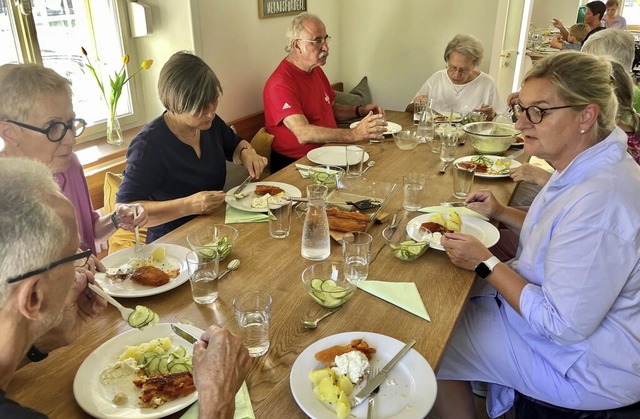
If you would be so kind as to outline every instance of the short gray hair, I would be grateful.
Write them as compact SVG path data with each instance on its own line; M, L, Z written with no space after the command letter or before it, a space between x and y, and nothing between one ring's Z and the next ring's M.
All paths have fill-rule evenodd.
M162 68L160 74L158 84L158 94L163 105L168 111L178 114L186 114L199 115L209 103L217 99L223 93L221 85L213 70L200 58L188 51L181 51L172 55Z
M596 104L599 108L600 112L594 125L596 136L596 141L601 141L612 132L615 126L618 105L612 81L612 65L606 58L576 51L568 51L554 54L539 60L526 75L524 82L533 79L544 79L550 82L555 88L560 98L567 104Z
M4 304L10 292L11 285L6 282L10 278L41 267L60 257L63 245L68 242L71 232L50 202L50 198L59 193L59 188L50 170L44 165L34 160L19 158L0 158L0 197L0 268L0 304Z
M61 76L53 70L37 64L5 64L0 67L0 120L13 120L24 121L28 118L30 111L39 97L48 94L64 94L71 98L72 93L69 80Z
M635 40L632 34L621 29L609 28L610 29L600 31L590 36L581 48L581 51L599 56L606 55L610 55L624 66L627 70L631 70L635 56Z
M450 54L455 51L466 56L471 59L475 67L479 66L482 60L484 51L483 46L480 40L474 36L466 34L457 34L448 44L444 53L444 60L448 63Z
M314 20L321 21L321 19L316 15L304 12L297 15L291 22L289 27L286 32L287 44L285 47L285 51L288 53L292 52L294 48L293 46L296 40L300 39L301 33L304 28L303 26L304 22L310 20Z

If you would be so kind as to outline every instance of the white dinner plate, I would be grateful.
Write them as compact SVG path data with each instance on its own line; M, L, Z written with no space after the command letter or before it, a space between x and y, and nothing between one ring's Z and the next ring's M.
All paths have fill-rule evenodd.
M432 407L435 400L437 389L436 379L432 368L422 355L412 348L389 373L376 396L375 418L424 418ZM382 369L405 344L401 341L384 335L366 332L347 332L326 337L317 341L305 349L294 362L290 376L290 385L293 396L300 408L309 416L316 419L334 419L336 415L335 411L315 397L308 374L315 369L324 368L324 364L319 363L315 358L315 353L335 345L347 345L354 339L363 339L376 350L370 362L373 368ZM350 418L367 418L367 402L364 402L352 409Z
M461 229L461 233L467 234L475 237L487 247L491 247L497 243L500 237L499 230L492 224L479 218L473 216L461 215L460 217L462 222ZM410 235L413 230L408 227L411 225L418 224L418 225L429 221L432 213L428 213L411 219L407 225L407 231ZM430 247L434 249L443 251L444 249L440 243L433 240L430 243ZM414 240L419 241L420 237L412 237Z
M317 164L323 165L346 166L346 155L345 146L326 146L324 147L320 147L312 150L307 153L307 158L311 161ZM369 155L365 150L364 157L364 162L369 161Z
M73 384L74 397L81 408L93 417L108 419L116 418L121 419L148 419L164 417L181 410L193 403L198 397L197 391L189 395L166 403L156 408L142 408L137 406L137 399L130 397L128 403L123 406L117 406L112 401L113 389L104 386L99 377L101 372L111 364L117 361L118 356L123 353L126 346L138 345L155 338L170 337L174 347L182 346L191 354L193 345L173 333L168 323L161 323L153 327L142 330L133 329L112 338L95 349L83 362L76 373ZM179 327L195 336L200 337L203 331L193 326L180 324Z
M133 298L149 296L159 294L173 289L179 286L188 280L189 276L186 264L186 256L191 250L182 246L171 244L152 244L144 245L146 256L150 256L154 250L160 247L164 247L166 257L171 265L180 267L180 274L176 277L171 279L167 284L156 287L142 285L134 282L129 279L122 281L112 281L108 279L102 274L96 274L96 280L106 293L114 297ZM127 263L135 257L134 248L126 248L105 257L101 261L107 269L112 268L118 268Z
M263 182L253 182L248 184L242 193L248 195L241 199L237 199L233 196L237 187L232 188L227 191L225 198L225 202L232 207L243 211L259 213L267 213L267 208L254 208L251 206L252 200L257 197L254 192L256 188L256 186L261 185L275 186L284 190L285 194L291 197L301 197L302 195L301 191L295 186L286 183L265 181Z
M401 131L402 130L402 126L396 123L388 121L386 121L387 123L387 130L382 134L385 135L391 135ZM349 125L350 128L355 128L360 122L361 121L357 121Z
M447 123L451 122L452 123L458 123L462 121L462 114L455 112L451 115L450 113L444 113L444 111L441 115L437 115L434 117L434 121L438 124ZM450 121L448 120L451 116L454 118Z
M504 178L509 177L509 174L498 174L480 173L476 172L475 175L476 177L487 178ZM453 163L454 165L460 162L467 162L471 161L471 159L475 157L479 157L480 155L473 155L471 156L467 156L456 159ZM505 157L492 155L481 155L483 156L490 159L495 163L498 159ZM521 166L521 163L513 159L509 167L514 168Z

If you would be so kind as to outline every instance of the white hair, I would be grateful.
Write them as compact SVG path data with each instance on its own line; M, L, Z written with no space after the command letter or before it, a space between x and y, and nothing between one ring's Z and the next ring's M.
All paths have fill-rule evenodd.
M589 37L580 50L583 52L601 56L606 55L611 56L623 65L627 70L631 70L635 56L635 40L632 34L623 30L612 28L598 32Z
M298 15L292 20L288 29L286 33L287 43L284 50L288 53L292 52L294 48L294 44L296 40L300 39L301 33L304 28L303 25L305 21L310 20L316 20L321 22L321 20L318 16L305 12ZM303 52L306 52L306 45L303 45L302 48Z

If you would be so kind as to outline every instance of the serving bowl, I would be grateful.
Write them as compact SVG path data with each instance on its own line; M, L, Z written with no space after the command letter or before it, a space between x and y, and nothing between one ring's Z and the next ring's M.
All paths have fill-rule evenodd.
M505 152L521 132L517 130L510 124L491 122L477 122L464 125L463 130L468 135L475 150L480 154L501 154Z
M415 133L410 130L403 130L393 134L393 138L394 142L399 149L404 150L411 150L415 149L421 139Z
M421 257L426 251L429 246L430 241L432 237L432 233L427 229L418 224L410 224L404 223L396 226L388 226L383 230L382 235L385 241L395 257L404 261L414 261Z
M309 169L309 175L314 184L318 184L327 186L328 190L333 190L342 187L342 179L344 178L345 172L343 168L336 166L316 166Z
M302 282L309 295L319 304L325 307L332 308L337 307L347 302L353 295L357 287L359 280L351 280L345 277L344 263L340 262L321 262L308 266L302 273Z
M205 257L214 257L217 251L220 261L224 260L231 251L238 237L238 231L233 227L226 225L217 224L196 230L187 235L187 240L192 250L197 251L200 256Z

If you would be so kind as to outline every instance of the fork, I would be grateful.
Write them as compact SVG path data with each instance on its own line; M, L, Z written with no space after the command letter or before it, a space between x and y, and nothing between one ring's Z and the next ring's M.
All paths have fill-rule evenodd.
M142 244L140 243L139 230L138 226L136 225L134 229L135 241L134 250L135 258L141 260L145 259L144 249ZM133 204L132 209L134 218L137 217L137 206Z
M367 419L373 419L373 413L375 401L374 397L378 392L381 386L377 386L372 392L369 398L368 402L367 415ZM376 368L372 368L369 374L370 377L375 377L378 373L379 372L377 366Z
M134 309L124 307L116 300L109 295L101 288L89 282L87 285L89 289L110 303L119 310L123 319L128 322L130 314L134 312Z

